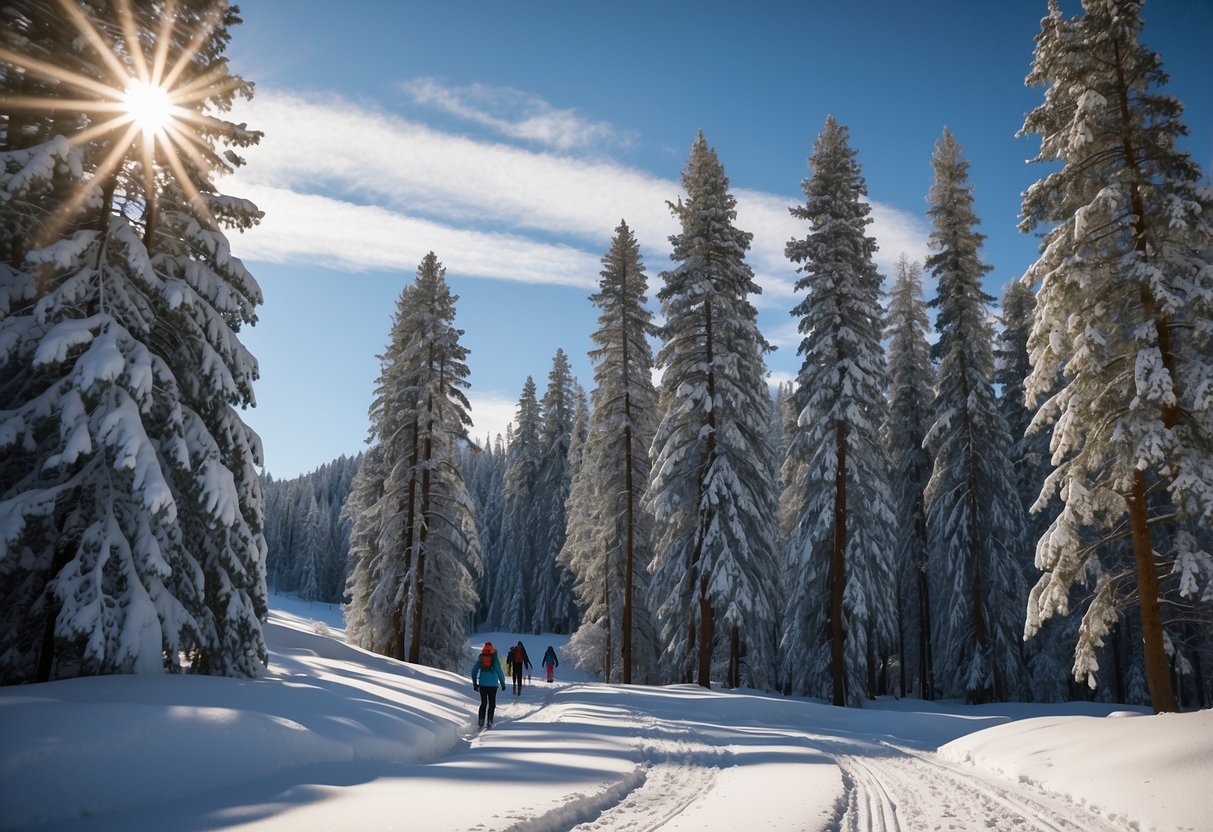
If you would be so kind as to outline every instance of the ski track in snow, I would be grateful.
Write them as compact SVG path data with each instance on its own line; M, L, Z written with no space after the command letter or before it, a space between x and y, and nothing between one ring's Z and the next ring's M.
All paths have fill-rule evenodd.
M881 743L802 733L804 747L820 752L839 767L843 788L833 821L817 827L806 817L804 828L843 832L981 832L1126 832L1134 827L1047 794L1026 784L997 780L940 761L932 754ZM662 829L712 792L720 773L733 765L728 736L717 735L710 741L685 725L646 716L639 720L634 735L639 764L633 770L597 794L567 794L559 806L532 816L510 816L507 832L649 832ZM468 744L473 747L492 738L504 724L559 722L542 718L564 685L557 684L538 701L505 700L511 711L491 732L475 735Z
M938 830L942 832L973 832L980 830L1027 832L1123 832L1134 828L1035 790L1006 781L994 783L936 760L933 755L916 753L886 745L855 744L869 746L869 753L862 755L841 748L836 741L823 739L824 744L840 766L846 790L843 809L837 828L842 832L910 832L914 830Z

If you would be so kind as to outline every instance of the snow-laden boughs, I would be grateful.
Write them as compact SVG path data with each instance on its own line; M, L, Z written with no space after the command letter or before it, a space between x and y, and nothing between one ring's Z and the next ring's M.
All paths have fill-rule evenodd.
M515 421L516 427L510 438L502 487L502 531L494 561L485 566L492 573L494 589L488 605L487 626L513 632L525 632L529 629L534 605L533 579L541 531L534 519L542 458L541 440L542 420L536 385L528 375L518 402Z
M932 617L930 591L925 493L931 474L931 459L922 444L930 424L933 404L934 376L927 337L931 325L922 293L921 266L901 254L889 301L884 335L888 340L889 388L887 420L883 438L890 457L894 528L900 530L893 550L897 589L899 652L901 656L899 684L903 697L908 687L915 687L921 699L935 698L931 636ZM907 685L906 674L913 670L913 685Z
M1183 663L1169 634L1210 625L1209 572L1197 565L1208 560L1213 508L1213 199L1198 166L1175 146L1185 132L1178 100L1157 90L1167 81L1159 56L1141 44L1141 3L1134 0L1086 0L1082 15L1067 18L1053 1L1043 22L1028 83L1045 87L1044 102L1026 116L1021 133L1041 136L1038 161L1061 166L1032 185L1024 195L1022 231L1046 227L1041 254L1025 278L1040 289L1029 347L1033 370L1028 382L1029 405L1039 405L1032 429L1051 432L1052 473L1034 508L1044 510L1056 494L1062 505L1036 547L1036 564L1043 574L1029 596L1026 633L1030 637L1050 615L1067 612L1075 582L1093 591L1075 647L1074 676L1095 686L1103 638L1131 606L1138 609L1150 697L1157 711L1177 708L1168 666Z
M443 266L430 251L418 267L416 281L401 291L371 408L370 447L354 480L345 511L351 522L350 558L355 562L347 582L347 639L361 647L413 662L454 669L461 665L466 651L467 622L478 601L475 584L483 569L472 499L462 478L461 451L469 424L467 349L460 344L461 331L453 326L457 298L449 291Z
M533 577L534 601L529 629L538 632L568 633L576 624L576 608L573 595L573 575L556 559L564 543L567 523L567 503L571 486L570 450L578 404L585 396L573 377L567 355L559 348L554 357L548 385L541 403L542 421L540 440L541 460L533 510L533 522L538 530Z
M499 560L498 555L502 530L503 496L502 492L507 455L504 436L497 433L496 437L486 436L482 447L469 442L465 447L462 457L462 468L474 504L485 571L479 590L480 599L474 618L478 625L485 624L489 599L497 597L496 580L499 575L494 566Z
M1013 487L1014 475L1008 455L1010 437L993 390L993 330L987 306L994 298L983 291L980 281L991 269L978 258L984 236L978 232L966 162L952 134L946 128L931 158L935 176L929 195L929 214L933 225L926 267L938 281L936 328L940 337L931 349L939 362L933 421L924 441L934 463L926 494L932 609L936 611L932 644L936 682L946 694L977 702L1018 698L1027 694L1021 639L1026 578L1016 548L1023 535L1023 513Z
M774 543L776 537L774 467L770 445L770 401L763 353L770 348L758 329L750 295L761 291L744 259L752 235L735 228L736 202L717 156L700 133L681 177L688 198L671 205L682 231L670 237L675 268L662 274L664 285L658 295L666 322L656 363L662 373L651 482L646 499L656 523L652 590L670 677L710 685L713 654L728 656L728 683L740 684L742 646L746 652L745 674L751 685L766 687L775 664L771 622L777 618Z
M1025 575L1031 570L1035 543L1044 533L1060 506L1056 499L1035 513L1031 510L1051 469L1047 434L1043 431L1029 431L1034 411L1025 403L1025 382L1031 371L1027 346L1035 313L1035 297L1030 286L1022 280L1012 280L1005 287L1000 318L1002 326L996 341L994 382L1000 388L999 409L1007 423L1011 441L1009 454L1014 474L1014 487L1025 517L1025 535L1015 554L1022 560ZM1032 697L1039 701L1063 701L1072 698L1070 687L1069 656L1079 622L1076 617L1060 617L1048 623L1046 631L1025 644L1026 659L1030 669Z
M266 613L259 439L242 421L236 409L252 405L257 363L239 342L239 327L253 323L262 296L255 280L230 253L225 230L248 228L261 217L253 204L216 195L211 179L243 163L236 150L257 142L260 135L218 117L252 86L227 72L222 56L236 15L223 5L182 2L168 27L150 7L133 9L122 31L136 42L160 39L178 85L195 85L197 93L178 100L176 132L191 150L147 134L137 142L120 127L105 128L103 110L89 110L70 98L94 82L120 92L127 79L112 76L119 60L133 76L139 62L128 47L112 50L84 31L119 32L117 6L91 3L78 20L44 3L16 2L5 8L4 45L24 71L5 66L0 84L11 111L0 130L0 430L0 680L31 681L87 674L171 670L248 676L257 674L268 659L260 624ZM43 77L37 61L54 64L67 75L52 81Z
M657 412L656 392L652 382L653 355L647 338L655 331L646 304L647 280L637 241L626 223L620 223L604 260L598 292L590 298L600 311L590 356L594 366L595 385L585 439L575 450L575 474L569 499L568 534L560 558L575 576L578 599L585 612L574 642L585 666L597 668L608 681L631 682L650 678L655 660L655 634L647 596L652 530L652 519L643 499L652 473L649 454Z
M789 602L782 648L784 678L794 691L829 698L836 705L861 706L873 691L868 682L896 650L892 521L889 462L880 432L886 420L887 370L882 346L881 278L873 260L877 242L865 232L871 221L866 186L846 129L829 116L809 158L810 176L802 182L807 204L790 208L792 215L809 223L808 237L789 241L785 252L801 274L795 285L805 296L793 310L802 337L798 351L803 357L794 398L799 414L782 475L784 486L780 509L791 532L786 565L790 581Z

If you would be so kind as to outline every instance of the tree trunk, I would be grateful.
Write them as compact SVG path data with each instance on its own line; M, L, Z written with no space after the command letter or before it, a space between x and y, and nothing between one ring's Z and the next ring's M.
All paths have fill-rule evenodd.
M635 515L634 511L635 497L633 489L632 438L629 395L625 393L625 419L627 423L625 430L626 461L625 466L626 514L625 567L622 632L622 683L632 684L632 638L634 575L634 535Z
M632 643L634 572L635 497L633 475L633 437L630 390L631 385L628 322L626 298L626 279L621 284L620 307L623 311L620 318L624 399L625 435L625 461L626 527L624 593L621 652L622 668L622 683L632 684Z
M403 580L408 581L412 565L412 549L414 536L417 480L416 475L419 458L419 426L418 421L415 416L411 426L411 452L409 478L406 493L407 500L404 548ZM408 593L404 592L398 605L393 614L396 632L396 642L390 654L402 660L406 660L405 615L408 599Z
M835 483L834 531L830 560L829 581L830 648L833 695L832 701L835 706L846 706L847 700L844 643L845 635L843 618L844 610L843 602L846 582L845 562L847 493L846 464L846 425L840 421L836 428L837 464Z
M699 599L700 623L698 654L698 676L697 683L704 688L711 688L710 674L711 670L711 650L713 642L713 612L707 592L708 586L707 576L700 574Z
M739 629L737 625L733 625L730 630L730 643L729 674L728 683L729 687L735 689L740 687L740 646Z
M1128 499L1131 530L1137 573L1146 677L1155 712L1175 712L1176 704L1165 655L1157 570L1154 560L1148 516L1144 473L1137 469L1134 473L1132 493ZM1129 84L1124 74L1120 40L1113 39L1116 66L1118 101L1121 118L1123 158L1127 169L1136 175L1128 182L1135 237L1135 249L1143 259L1149 256L1150 248L1144 201L1140 186L1141 176L1131 130L1133 122L1129 105ZM1176 402L1183 401L1170 336L1170 322L1165 313L1159 311L1149 284L1143 281L1139 288L1144 318L1154 324L1158 349L1173 386ZM1172 429L1178 422L1178 405L1170 404L1161 406L1160 416L1165 428Z
M1153 707L1156 713L1177 711L1165 650L1157 568L1155 563L1147 512L1145 478L1141 471L1134 471L1132 495L1129 499L1129 515L1138 582L1138 592L1146 677Z
M699 593L700 627L698 647L698 684L710 689L710 670L714 623L711 602L708 594L709 576L699 571ZM714 464L716 443L715 406L707 412L707 435L705 440L704 461L700 473L699 492L702 513L696 552L697 565L700 558L707 531L711 524L711 510L702 508L704 488L703 474ZM715 403L714 342L712 306L710 300L704 302L705 318L705 350L707 371L706 380L707 395L710 402Z
M610 568L609 549L604 554L604 603L606 612L604 678L607 683L612 682L613 660L612 632L613 628L611 616L610 579Z
M919 696L928 701L934 700L933 653L931 634L931 616L929 578L927 558L927 524L924 494L919 490L915 500L915 510L914 531L918 544L915 567L918 596L919 627L918 632L918 670ZM924 481L919 477L918 482Z
M423 465L421 489L421 502L418 513L420 524L418 532L418 543L415 584L416 590L412 614L413 619L409 657L410 662L419 664L424 618L425 580L431 487L431 474L434 452L433 445L435 396L431 391L427 397L427 427L422 461ZM445 361L439 359L438 389L443 391L445 383ZM434 361L434 348L430 345L429 366L432 373Z

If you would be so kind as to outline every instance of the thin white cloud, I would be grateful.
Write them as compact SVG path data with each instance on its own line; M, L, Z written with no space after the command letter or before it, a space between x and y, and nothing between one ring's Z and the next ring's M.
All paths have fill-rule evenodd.
M455 228L375 206L363 206L323 196L258 185L241 184L241 195L252 200L267 216L256 230L233 238L234 253L246 260L288 263L309 263L346 271L412 271L429 250L436 251L449 272L466 276L572 286L595 290L600 258L570 246L540 242L515 235Z
M419 78L402 85L402 89L418 104L432 106L442 111L489 129L504 137L532 142L561 151L581 150L603 145L618 145L630 143L631 139L615 130L607 123L588 120L577 114L575 110L557 108L535 95L507 87L496 87L480 84L457 86L446 85L433 78Z
M517 396L512 397L506 394L497 392L472 390L468 395L473 426L469 431L470 438L483 447L486 437L494 439L499 435L506 437L507 427L513 422L517 406Z
M235 116L266 133L262 145L248 150L249 164L224 186L227 192L252 197L268 215L263 225L242 236L241 253L245 258L318 262L346 270L411 269L427 250L436 250L452 273L586 287L596 285L601 257L620 218L626 219L642 245L651 279L669 266L667 238L679 229L666 204L681 195L680 183L614 162L531 150L461 136L334 97L308 96L261 90L252 102L242 103ZM805 225L787 212L799 199L737 187L738 225L754 235L749 261L764 292L757 302L765 307L785 307L794 294L795 268L783 255L787 240L806 234ZM926 230L921 218L875 202L870 230L880 245L877 264L889 272L902 251L920 259L925 251Z

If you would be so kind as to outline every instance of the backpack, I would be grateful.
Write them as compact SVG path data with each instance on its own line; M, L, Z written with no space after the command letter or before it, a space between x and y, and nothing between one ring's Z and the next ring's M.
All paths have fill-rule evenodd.
M490 650L484 650L481 654L481 667L484 669L491 669L493 657L494 653Z

